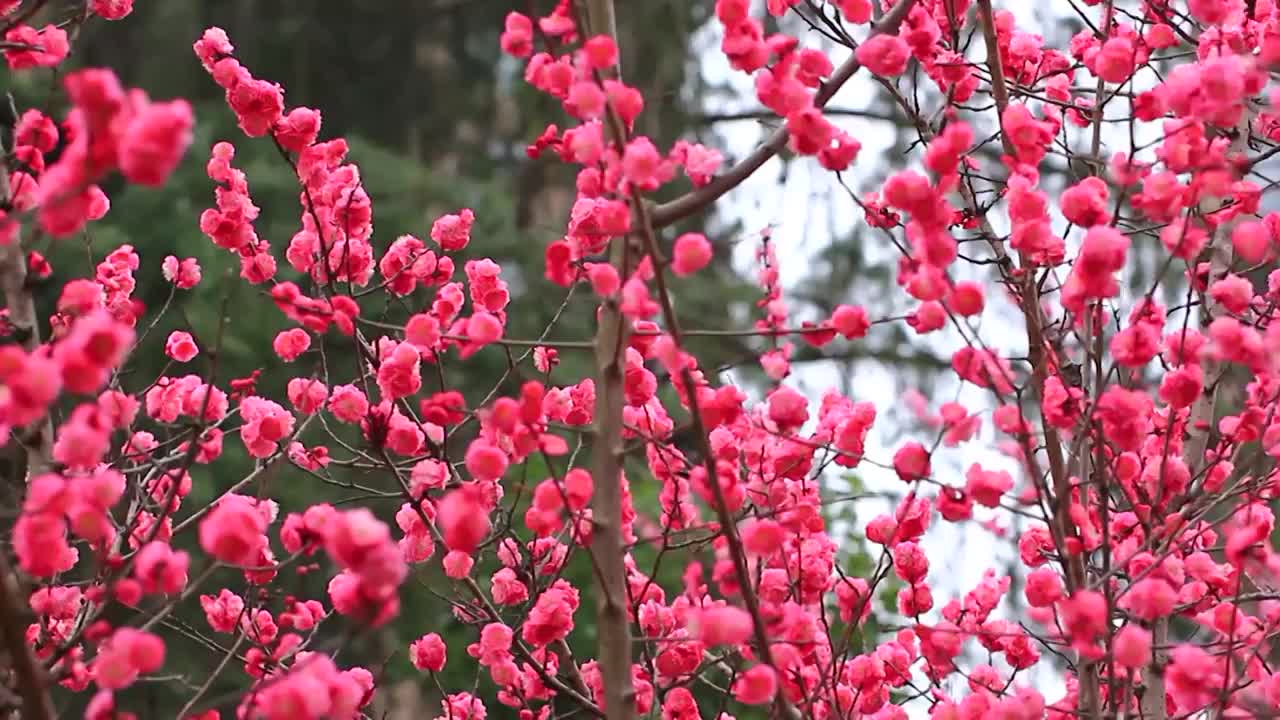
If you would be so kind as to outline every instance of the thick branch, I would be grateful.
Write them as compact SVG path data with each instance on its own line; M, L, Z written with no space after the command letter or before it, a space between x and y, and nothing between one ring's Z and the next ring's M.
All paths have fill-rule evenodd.
M27 261L18 235L9 245L0 245L0 285L8 315L8 321L24 349L29 353L40 345L40 329L33 296L27 283ZM52 435L52 425L47 418L23 430L15 433L26 452L26 478L45 472L50 466ZM10 197L9 173L7 163L0 156L0 207L8 208ZM19 478L13 478L16 485Z
M21 618L23 604L14 577L14 573L4 553L0 551L0 634L16 675L16 690L22 699L23 712L21 717L27 720L52 720L56 717L42 673L31 654L26 639L25 628Z
M1088 579L1084 560L1079 553L1069 554L1065 542L1078 533L1069 512L1072 500L1072 485L1058 431L1049 422L1043 422L1045 451L1048 458L1053 491L1053 520L1061 547L1067 590L1072 592L1085 587ZM1044 397L1044 389L1049 373L1049 358L1045 356L1046 342L1039 290L1033 266L1025 256L1019 259L1024 270L1020 291L1035 397L1038 402ZM991 90L1001 126L1009 97L1002 66L991 0L978 0L978 18L983 30L987 64L991 77ZM1085 661L1079 669L1079 710L1084 718L1098 717L1100 703L1098 679L1095 664ZM1016 153L1011 138L1003 129L1000 135L1004 152L1012 158Z
M634 713L631 636L628 610L625 559L626 552L622 532L622 484L624 380L623 370L627 328L622 316L619 296L615 294L604 299L599 313L595 347L597 367L595 421L596 433L592 450L594 489L592 504L594 526L589 549L597 565L599 586L598 658L604 691L604 708L607 720L631 720ZM594 34L606 34L617 40L616 21L612 0L586 0L587 30ZM628 239L613 238L608 260L625 278L628 271ZM611 105L609 115L612 138L620 150L626 143L626 128Z
M23 717L32 720L51 720L54 716L51 700L39 669L26 642L25 629L20 619L21 609L24 605L14 572L4 552L0 550L0 633L14 669L18 685L16 689L23 702ZM40 344L39 327L33 298L27 286L27 263L19 238L15 238L10 244L0 247L0 281L10 322L25 349L30 352ZM52 427L49 419L37 423L33 432L25 438L26 478L47 470L50 464ZM0 206L8 209L10 198L9 169L0 153Z
M991 93L999 114L998 122L1003 130L1003 115L1009 99L1006 82L1003 73L992 7L990 0L978 0L978 12L982 27L986 52L986 61L991 79ZM1002 146L1006 155L1015 156L1015 151L1011 139L1006 133L1001 132Z
M770 666L775 667L766 627L752 581L746 552L719 482L716 461L698 403L697 390L690 367L682 367L679 381L684 387L694 435L698 444L703 468L713 492L720 531L726 540L746 609L752 620L753 636L756 643L759 660ZM683 334L665 278L666 266L661 257L650 211L639 191L632 187L630 196L644 250L653 262L655 282L665 327L679 352L683 352ZM776 706L787 720L799 720L800 712L780 693L775 699ZM615 133L621 127L615 124Z
M775 130L765 142L749 155L726 172L713 179L710 183L668 203L664 203L653 208L651 218L653 229L660 229L703 210L725 194L739 185L784 148L790 136L785 125ZM862 67L854 55L850 55L835 71L816 93L813 104L821 110L836 93ZM914 5L915 0L901 0L883 16L872 32L872 36L896 33L900 25Z

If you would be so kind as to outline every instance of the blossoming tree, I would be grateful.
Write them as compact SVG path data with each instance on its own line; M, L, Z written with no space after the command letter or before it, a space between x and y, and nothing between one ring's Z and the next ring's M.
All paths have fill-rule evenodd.
M25 718L47 720L78 697L88 719L141 717L129 689L164 672L175 612L198 606L212 660L177 717L354 718L372 712L376 673L343 663L343 643L398 616L402 586L417 567L442 567L456 619L472 627L476 686L443 688L442 718L650 717L902 718L912 706L937 718L1269 717L1280 711L1280 680L1269 660L1280 613L1272 508L1279 451L1280 307L1280 215L1262 209L1271 183L1258 170L1280 142L1269 73L1280 64L1280 11L1272 0L1063 0L1087 25L1064 50L1049 48L988 0L767 1L768 16L798 16L827 42L764 31L766 18L749 0L717 0L722 52L781 123L753 153L729 165L716 150L688 141L664 149L634 130L646 101L620 68L612 0L562 1L541 17L510 13L500 42L532 86L562 103L565 119L531 140L527 153L577 167L577 196L562 236L547 239L543 275L566 290L592 293L595 337L507 337L507 318L521 310L466 208L437 219L425 237L373 235L371 200L342 138L322 139L321 110L287 106L284 89L242 63L225 31L210 27L193 46L244 135L207 148L212 207L190 220L232 262L258 313L278 313L293 325L274 339L281 397L219 373L219 349L252 314L223 308L215 335L151 333L168 308L146 308L132 298L140 263L159 263L175 297L206 280L193 258L144 258L125 244L64 285L47 313L36 303L30 279L48 274L61 246L112 211L104 180L161 187L190 147L194 112L184 100L156 101L98 68L59 77L69 110L60 118L23 108L6 134L0 178L0 274L5 310L0 360L0 438L11 455L15 518L0 563L0 629L9 665L3 701ZM850 304L815 322L789 317L775 246L761 238L758 317L747 327L691 327L681 315L681 283L694 282L713 257L707 238L673 228L714 204L784 149L842 176L858 174L860 142L824 115L824 107L855 74L868 73L913 121L922 150L872 194L854 198L858 215L898 254L904 316L878 317ZM942 403L931 438L902 442L891 457L871 457L866 442L880 408L833 391L810 398L785 381L794 344L852 343L895 323L953 338L950 376L983 400ZM925 539L932 526L1006 514L1027 523L1017 541L1025 618L1001 605L1013 579L992 573L959 597L936 597ZM903 485L900 503L864 526L880 560L864 578L843 574L826 509L825 474L865 463L891 468ZM133 0L91 0L37 29L44 0L3 0L0 15L10 73L59 67L81 23L125 19ZM250 176L236 164L236 143L269 143L297 177L299 229L289 240L259 238ZM761 366L778 384L754 399L688 350L688 339L733 334L762 340ZM257 460L250 474L222 479L213 503L187 503L197 465L216 470L229 442ZM484 397L465 397L448 380L479 353L505 353L509 367ZM359 502L281 506L266 480L359 489ZM1011 457L1018 475L973 463L960 479L934 469L938 455L969 459L985 444ZM413 666L434 678L449 657L444 638L426 628L405 652ZM1124 289L1134 244L1154 245L1164 259L1145 290ZM879 589L898 584L890 633L864 634ZM1005 351L980 320L1003 308L1016 316L1019 350ZM1042 176L1053 156L1087 169L1058 193ZM161 377L136 378L129 361L151 353L171 360ZM1063 674L1067 691L1051 695L1027 679L1042 664ZM320 573L327 591L302 597L284 590L287 578ZM572 352L595 358L590 377L564 377L558 361ZM574 561L590 567L593 587L575 587L563 573ZM641 513L632 492L653 487L659 510ZM210 693L216 678L237 682L235 698ZM1116 123L1128 130L1120 148L1103 143ZM581 617L586 592L597 597L598 618ZM681 567L679 584L658 579L662 565ZM1171 288L1185 299L1171 308L1159 301Z

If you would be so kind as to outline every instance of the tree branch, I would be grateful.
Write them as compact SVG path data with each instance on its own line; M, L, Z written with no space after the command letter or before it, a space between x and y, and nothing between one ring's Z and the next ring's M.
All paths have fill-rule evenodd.
M785 125L775 130L765 142L749 155L726 172L716 177L708 184L672 201L654 207L651 214L652 227L657 230L690 216L707 207L743 182L785 147L790 136ZM854 55L850 55L835 71L829 80L820 87L814 98L814 106L822 110L836 93L862 67ZM900 25L915 4L915 0L901 0L883 16L872 31L871 36L896 33Z
M27 263L19 232L9 245L0 245L0 289L3 293L5 307L8 311L8 321L24 350L29 353L35 350L41 343L40 328L33 297L27 284ZM48 416L25 429L20 439L26 453L26 480L51 468L52 426ZM0 155L0 207L8 211L11 194L8 165L4 157ZM5 222L15 222L11 218Z
M1087 584L1087 572L1084 560L1079 553L1072 554L1067 551L1066 541L1078 533L1070 514L1072 498L1072 481L1066 465L1060 433L1049 422L1042 422L1044 437L1044 449L1048 459L1052 490L1053 524L1065 575L1065 582L1068 593L1083 589ZM1033 265L1025 255L1018 259L1024 271L1020 282L1013 283L1019 288L1020 304L1024 319L1034 394L1038 404L1043 398L1051 360L1045 354L1046 341L1039 289ZM978 0L978 19L982 29L988 69L991 76L991 92L1001 128L1000 136L1004 153L1013 158L1017 153L1011 138L1002 130L1003 116L1009 102L1008 89L1003 72L991 0ZM1097 717L1099 708L1098 678L1093 663L1085 662L1079 673L1080 688L1078 706L1083 717ZM985 232L993 239L993 248L999 258L1006 256L984 216L981 220ZM966 199L977 209L976 199L965 189Z
M762 109L735 112L713 113L703 113L696 118L699 123L706 124L752 120L761 121L782 119L770 110ZM880 121L900 125L909 125L910 121L905 118L889 113L866 109L842 108L824 108L823 114L829 117L833 116L854 117Z
M603 300L599 313L595 347L597 371L597 394L594 420L596 428L592 451L592 470L594 485L592 504L594 525L589 549L597 565L599 587L598 660L604 691L604 708L607 720L631 720L634 713L634 695L630 622L628 610L625 560L626 552L622 534L622 489L624 378L623 369L625 356L627 327L622 315L619 296L615 293ZM612 0L586 0L586 31L591 34L605 34L617 41L616 19ZM628 273L629 239L621 236L610 241L609 261L625 279ZM627 140L626 128L610 102L607 109L612 139L620 153Z
M0 633L17 677L16 691L22 698L23 710L22 717L31 720L51 720L55 717L43 677L26 642L25 630L20 619L21 608L26 604L21 598L15 574L4 551L0 549ZM40 344L39 327L34 301L27 285L27 265L19 234L10 244L0 247L0 284L11 324L25 350L30 353ZM34 474L42 473L50 467L52 426L48 417L35 424L35 431L20 443L20 452L26 453L26 471L21 485ZM0 206L9 211L11 193L8 164L0 152ZM20 485L16 476L13 484Z
M19 590L14 579L14 573L4 552L0 552L0 634L16 675L17 683L16 691L21 696L23 709L21 717L25 720L52 720L56 717L44 678L44 674L38 667L27 644L25 630L21 619L22 609L26 604L19 599Z

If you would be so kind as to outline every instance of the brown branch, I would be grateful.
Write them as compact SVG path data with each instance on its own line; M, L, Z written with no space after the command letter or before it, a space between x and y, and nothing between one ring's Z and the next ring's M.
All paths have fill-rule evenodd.
M40 327L33 296L28 285L27 261L22 245L19 231L13 241L6 245L0 245L0 289L3 293L5 307L8 311L8 321L24 350L30 353L40 345ZM17 434L26 452L26 478L45 472L51 467L52 426L48 416ZM8 208L11 195L8 164L0 155L0 207ZM14 478L16 486L18 478Z
M753 636L760 661L776 669L770 646L766 625L761 614L751 575L746 553L717 476L716 457L711 448L709 436L703 422L695 385L690 368L686 366L681 369L679 382L684 386L692 428L707 478L713 492L720 533L725 537L734 566L735 574L746 609L752 620ZM638 226L638 232L654 268L654 279L665 326L677 349L683 351L683 334L665 277L667 263L662 259L650 210L639 191L633 187L630 191L630 199ZM801 714L781 693L775 699L776 706L787 720L799 720ZM621 125L615 122L615 137L621 137ZM717 333L731 337L739 335L734 330Z
M1052 504L1056 541L1060 543L1059 551L1062 556L1067 590L1072 593L1087 586L1087 572L1083 557L1067 552L1066 541L1078 534L1070 513L1072 485L1059 432L1049 422L1042 422L1045 451L1048 459L1053 493ZM1038 402L1044 397L1044 388L1049 375L1049 360L1045 351L1044 321L1036 275L1028 258L1023 255L1019 263L1026 270L1019 285L1035 397ZM1011 157L1017 155L1010 136L1003 129L1003 115L1009 103L1008 90L1003 72L991 0L978 0L978 18L982 28L986 53L986 61L991 78L991 92L1002 129L1000 136L1004 152ZM1079 671L1080 692L1079 709L1084 717L1098 717L1100 697L1096 667L1092 662L1084 662ZM1001 247L996 254L1004 254Z
M56 717L46 685L44 674L38 667L30 651L21 617L25 604L20 599L20 592L15 581L15 575L4 552L0 552L0 634L16 675L17 685L15 689L22 699L22 717L26 720L52 720Z
M589 550L598 567L599 598L598 619L598 660L604 692L604 708L607 720L631 720L634 714L634 688L632 674L632 644L628 611L625 559L626 553L622 531L622 495L624 371L627 326L622 315L619 296L615 293L603 300L600 310L595 345L597 373L596 388L597 394L594 421L596 432L592 449L593 499L593 527ZM584 21L589 32L618 39L613 0L586 0ZM624 278L628 274L629 239L621 237L611 241L608 260ZM611 102L608 106L608 119L613 141L621 152L627 141L627 131Z
M22 697L23 717L33 720L51 720L55 716L43 676L30 652L20 617L24 604L14 571L4 553L0 550L0 633L14 669L17 681L16 691ZM0 247L0 281L10 322L24 349L30 353L40 344L39 329L34 300L27 284L27 264L19 236L6 246ZM50 468L52 429L51 421L47 418L35 424L33 434L28 434L20 449L26 456L25 480ZM8 165L0 153L0 205L8 210L11 194ZM19 478L14 477L14 484L18 485Z
M734 112L716 113L705 113L696 117L697 121L702 124L708 124L752 120L760 121L771 120L783 120L779 116L767 109ZM822 113L826 116L854 117L891 123L896 125L909 124L909 119L889 113L866 109L840 108L825 108Z
M790 136L785 125L776 129L765 142L744 159L706 185L670 202L661 204L653 208L651 218L653 229L660 229L703 210L725 194L739 185L784 148ZM855 55L851 55L818 90L814 99L814 106L822 110L836 93L861 67ZM871 36L896 33L900 25L915 4L915 0L901 0L882 17L873 30Z
M991 79L991 93L996 105L998 116L997 121L1002 129L1001 140L1005 154L1012 157L1017 154L1010 138L1003 130L1003 115L1008 103L1009 97L999 52L998 40L994 24L992 6L990 0L978 0L978 14L982 27L986 52L986 61Z

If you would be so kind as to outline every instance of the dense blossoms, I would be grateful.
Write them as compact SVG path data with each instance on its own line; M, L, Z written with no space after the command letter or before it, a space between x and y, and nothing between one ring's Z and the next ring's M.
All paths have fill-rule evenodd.
M442 684L440 718L548 720L553 713L725 720L765 708L791 719L906 718L909 705L936 718L1266 717L1280 711L1280 675L1269 660L1280 620L1274 503L1279 491L1280 214L1268 209L1267 161L1280 145L1280 11L1272 1L1084 2L1087 27L1055 49L1014 9L940 0L825 2L716 0L710 22L727 68L746 77L773 133L738 163L708 145L648 137L642 79L620 71L626 49L563 0L543 16L508 13L496 44L563 116L528 142L526 160L571 167L576 193L533 269L494 256L493 219L470 207L442 207L420 227L375 231L369 169L342 137L326 137L320 109L289 105L284 87L252 73L223 29L206 29L191 47L244 137L214 139L197 153L213 197L191 223L211 255L148 257L127 243L88 257L65 241L108 213L118 185L164 186L192 144L195 116L186 100L156 101L95 67L58 75L68 111L58 120L33 107L13 118L0 227L0 437L15 473L9 535L17 582L0 585L0 598L24 608L26 649L10 657L24 709L76 692L93 720L131 717L136 685L164 677L181 630L237 689L230 716L210 707L210 684L185 686L192 718L344 719L376 715L384 667L366 661L364 642L421 619L403 599L426 587L453 619L412 631L394 659ZM783 273L802 261L773 229L729 238L681 227L785 149L811 170L870 184L845 196L893 285L796 292ZM35 28L19 2L0 0L10 72L38 74L65 62L80 23L129 17L131 0L91 0L77 20ZM875 167L860 134L827 104L858 73L908 120L905 166ZM755 297L709 319L696 314L696 289L740 242L753 245ZM289 170L291 229L276 238L250 185L254 143ZM217 331L169 314L229 267L246 307L222 305ZM845 389L815 390L804 361L885 356L891 384L853 371ZM703 340L740 344L760 372L746 382L698 354ZM234 377L241 326L267 327L260 366ZM552 319L525 338L536 283L566 293ZM833 58L800 33L816 12L843 52ZM946 556L955 532L999 551ZM1062 676L1060 692L1032 679L1041 671ZM463 663L470 690L447 687ZM898 369L937 371L927 384Z

